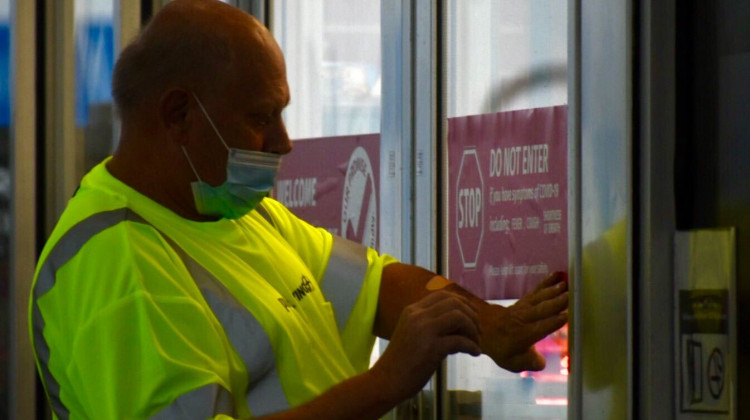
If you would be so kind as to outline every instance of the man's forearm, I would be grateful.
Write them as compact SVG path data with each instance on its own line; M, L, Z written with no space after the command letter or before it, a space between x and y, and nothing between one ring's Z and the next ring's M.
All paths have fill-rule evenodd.
M506 307L490 304L458 285L425 269L405 264L391 264L384 270L378 303L378 311L373 331L377 335L383 338L390 338L400 315L407 306L441 290L457 295L471 307L475 313L474 318L479 331L478 344L482 352L490 356L498 365L511 371L528 370L538 370L544 367L544 359L533 347L534 343L563 326L567 320L567 310L568 301L567 284L564 273L554 273L542 281L532 290L518 300L516 304Z
M388 383L387 379L376 367L362 374L353 377L336 385L318 397L306 403L287 411L261 418L265 420L319 420L378 419L394 407L403 399L397 392L398 384Z
M440 290L447 290L466 297L479 313L480 321L489 315L487 303L462 287L446 278L435 273L420 267L406 264L396 263L385 267L381 284L377 315L373 332L381 338L389 339L397 322L402 310L407 306L422 299L431 293Z
M394 263L385 267L382 277L376 318L372 333L382 338L390 339L401 313L405 307L424 298L430 292L424 287L436 274L420 267L399 263Z

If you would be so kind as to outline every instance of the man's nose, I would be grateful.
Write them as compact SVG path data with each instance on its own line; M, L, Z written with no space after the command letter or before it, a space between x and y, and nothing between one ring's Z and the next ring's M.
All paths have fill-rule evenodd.
M288 135L285 125L281 117L273 129L268 132L268 136L264 144L264 152L274 153L282 155L288 154L292 149L292 142Z

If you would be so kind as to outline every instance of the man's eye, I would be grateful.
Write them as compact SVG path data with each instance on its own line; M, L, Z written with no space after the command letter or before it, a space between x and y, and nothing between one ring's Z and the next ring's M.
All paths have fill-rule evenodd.
M270 115L256 114L253 118L256 125L260 127L264 127L270 124L272 120L272 118Z

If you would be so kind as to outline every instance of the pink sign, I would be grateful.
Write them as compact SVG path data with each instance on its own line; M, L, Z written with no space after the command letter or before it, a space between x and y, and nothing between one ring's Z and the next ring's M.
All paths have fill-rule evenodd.
M520 297L553 271L567 271L568 251L567 202L567 106L551 107L454 118L448 120L449 168L449 277L484 299L508 299Z
M322 227L333 233L372 247L377 247L378 217L379 155L379 134L306 139L293 141L293 152L283 158L272 196L285 205L300 218L316 226Z

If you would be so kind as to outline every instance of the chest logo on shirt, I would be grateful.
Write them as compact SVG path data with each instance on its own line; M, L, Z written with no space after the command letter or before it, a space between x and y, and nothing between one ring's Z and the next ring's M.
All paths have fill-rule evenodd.
M278 299L279 303L286 309L287 312L291 311L288 309L290 308L296 309L296 306L290 303L284 298L283 297Z
M303 275L302 274L300 286L293 291L292 294L297 300L297 301L301 301L307 294L314 291L313 283Z

